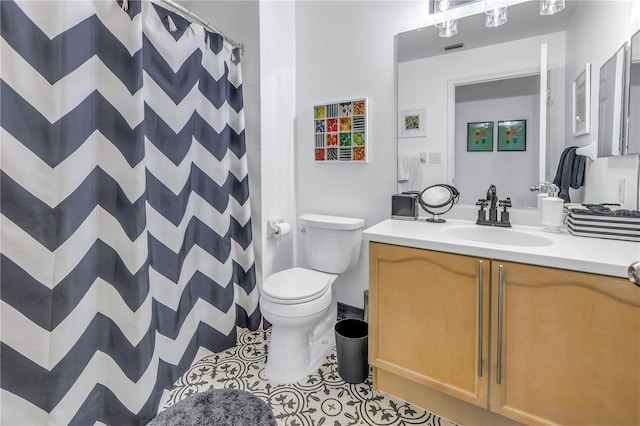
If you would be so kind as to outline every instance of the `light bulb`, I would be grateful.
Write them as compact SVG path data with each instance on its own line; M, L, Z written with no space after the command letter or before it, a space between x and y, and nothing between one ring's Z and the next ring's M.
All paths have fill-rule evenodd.
M449 0L440 0L438 3L438 10L439 12L435 14L435 26L439 29L438 35L443 38L452 37L458 33L458 25L457 20L453 19L444 19L442 11L443 12L449 9L450 5Z
M565 9L565 0L540 0L540 15L551 15L559 12Z
M497 27L506 23L508 19L507 8L508 8L506 0L484 0L485 10L485 14L486 16L485 25L490 28Z

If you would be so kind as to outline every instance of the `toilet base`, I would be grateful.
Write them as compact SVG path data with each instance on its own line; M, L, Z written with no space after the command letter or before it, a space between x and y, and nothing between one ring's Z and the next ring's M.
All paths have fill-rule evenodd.
M291 383L301 380L317 369L335 343L335 336L333 328L329 329L315 341L309 343L308 335L302 330L294 328L282 328L272 327L268 356L265 371L267 378L271 381L278 383Z
M279 383L292 383L302 379L316 370L324 359L335 343L335 325L337 321L337 302L335 294L328 293L324 296L330 298L327 308L321 311L303 318L285 318L264 310L262 305L264 317L272 323L271 334L265 370L265 374L269 380ZM318 301L321 305L327 302ZM300 324L307 322L306 326Z

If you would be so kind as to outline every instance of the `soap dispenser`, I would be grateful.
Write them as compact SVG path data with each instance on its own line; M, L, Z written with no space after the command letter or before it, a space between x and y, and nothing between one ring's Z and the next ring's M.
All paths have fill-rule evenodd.
M542 200L547 197L549 196L549 188L552 184L549 182L539 182L537 189L538 189L537 200L537 205L538 211L541 215L542 207ZM537 187L533 187L531 188L535 188Z
M564 200L558 197L559 188L556 185L552 184L547 186L547 197L541 198L542 207L541 218L541 222L544 231L548 232L557 233L561 232L560 228L563 224Z

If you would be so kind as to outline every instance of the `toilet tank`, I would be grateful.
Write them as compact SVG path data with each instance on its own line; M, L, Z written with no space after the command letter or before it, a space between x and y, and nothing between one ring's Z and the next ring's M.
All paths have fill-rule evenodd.
M329 273L340 274L352 268L357 264L360 254L361 236L364 225L364 219L313 214L307 214L299 216L299 223L304 233L303 242L306 258L311 268L320 271Z

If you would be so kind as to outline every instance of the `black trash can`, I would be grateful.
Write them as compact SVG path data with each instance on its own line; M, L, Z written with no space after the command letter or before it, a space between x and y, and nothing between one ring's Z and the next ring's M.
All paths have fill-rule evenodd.
M338 367L338 373L343 380L348 383L362 383L367 379L369 371L368 364L368 323L362 320L349 318L337 322L335 329L336 346Z

